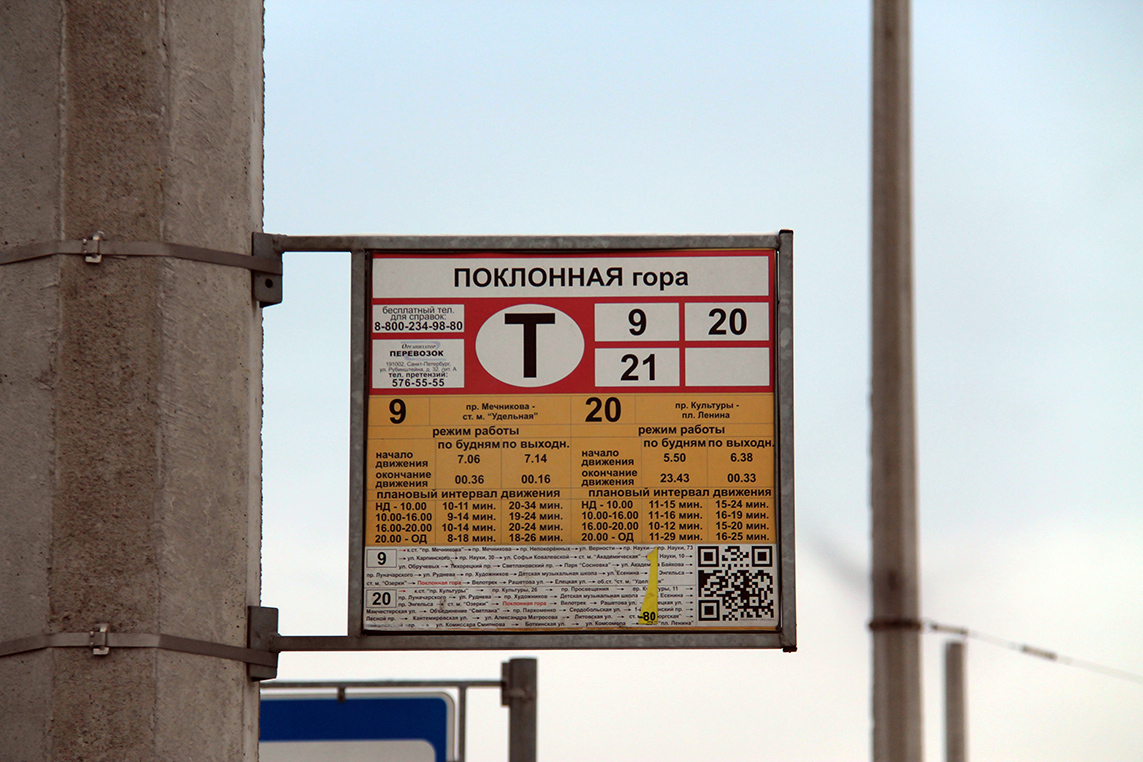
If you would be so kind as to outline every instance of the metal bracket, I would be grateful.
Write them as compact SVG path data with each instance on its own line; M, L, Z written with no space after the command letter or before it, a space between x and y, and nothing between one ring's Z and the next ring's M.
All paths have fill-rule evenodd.
M527 688L503 688L501 694L501 706L507 706L511 705L513 699L520 699L526 701L531 701L536 698L535 693Z
M273 244L273 236L259 232L253 232L251 250L253 257L274 262L277 266L276 274L268 272L260 273L255 271L253 282L253 298L263 307L279 304L283 301L282 269L282 251L276 249Z
M512 706L514 701L533 702L537 699L536 678L536 659L514 659L501 663L501 706Z
M110 652L108 636L110 627L108 623L99 623L94 630L90 633L91 639L92 652L93 656L107 656Z
M258 681L277 678L277 665L278 653L270 651L271 638L277 634L279 615L278 608L256 606L248 606L248 648L262 653L273 653L273 664L253 663L248 662L247 667L248 677L252 680Z
M102 255L100 249L100 242L104 239L104 234L101 230L93 235L91 239L83 239L82 245L85 261L90 264L99 264L102 260ZM94 253L89 250L89 242L94 242Z

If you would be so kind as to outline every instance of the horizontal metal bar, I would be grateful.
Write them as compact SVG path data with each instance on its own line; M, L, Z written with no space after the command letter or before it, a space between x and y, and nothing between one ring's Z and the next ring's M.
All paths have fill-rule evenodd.
M106 645L111 648L152 648L210 656L266 666L276 666L278 652L321 652L389 650L467 650L691 648L695 649L780 648L784 645L778 632L748 633L711 632L707 633L649 633L632 631L601 633L499 633L422 635L294 636L270 635L268 651L257 650L168 635L107 632ZM54 647L94 647L95 633L55 633L0 643L0 657Z
M276 667L278 661L276 653L168 635L158 635L159 643L156 647L160 649L209 656L253 664ZM114 636L109 646L115 647Z
M589 250L601 252L670 249L732 249L755 248L777 249L780 244L780 234L709 234L680 235L658 234L577 235L567 236L394 236L377 235L361 236L293 236L273 234L254 234L266 241L274 252L325 252L383 250L454 251L459 250L482 251L528 250L533 251Z
M335 689L402 688L501 688L503 684L501 680L391 680L305 681L279 681L275 680L262 682L262 688L301 689Z
M245 254L163 242L113 241L91 239L44 242L12 247L0 251L0 265L32 260L57 255L75 255L105 257L129 256L150 257L168 257L245 269L261 273L282 274L282 262L277 258L256 257Z
M780 632L748 633L744 632L650 633L632 630L623 632L605 632L542 633L414 634L347 636L294 636L272 635L269 640L269 650L277 652L307 651L312 652L333 651L418 650L638 649L661 648L720 649L753 648L785 648Z

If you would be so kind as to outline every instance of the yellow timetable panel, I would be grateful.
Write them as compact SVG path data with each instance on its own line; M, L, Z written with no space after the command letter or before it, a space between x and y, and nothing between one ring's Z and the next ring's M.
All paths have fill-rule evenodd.
M449 545L775 542L773 394L750 395L613 396L616 421L584 422L594 406L589 397L565 395L471 396L372 397L369 404L368 475L366 522L369 545ZM725 417L701 419L692 416L705 411ZM491 411L505 411L498 422L489 422Z

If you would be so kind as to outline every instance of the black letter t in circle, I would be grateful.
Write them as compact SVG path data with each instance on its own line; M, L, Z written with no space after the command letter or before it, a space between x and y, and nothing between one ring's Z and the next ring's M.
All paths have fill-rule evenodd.
M523 378L535 378L537 374L536 364L537 332L536 326L540 324L555 324L555 313L511 313L504 316L506 325L518 324L523 326Z

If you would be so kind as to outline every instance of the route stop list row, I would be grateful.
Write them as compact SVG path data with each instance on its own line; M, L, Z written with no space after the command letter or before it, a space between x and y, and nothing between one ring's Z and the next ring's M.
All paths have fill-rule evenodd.
M656 628L664 629L777 629L779 623L779 537L776 474L775 253L774 249L575 254L488 252L465 255L373 253L370 279L364 534L364 629L372 632Z

